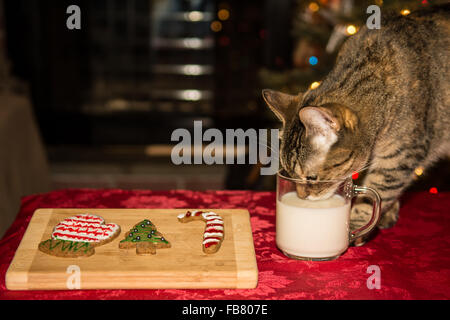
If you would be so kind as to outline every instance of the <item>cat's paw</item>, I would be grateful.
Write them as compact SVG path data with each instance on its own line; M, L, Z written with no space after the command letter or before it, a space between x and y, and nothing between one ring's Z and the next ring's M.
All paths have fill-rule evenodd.
M393 227L396 223L398 219L399 215L399 211L400 205L398 200L384 213L383 213L378 224L379 229L384 229Z
M371 205L364 203L358 203L360 204L355 204L352 208L350 216L350 229L353 230L357 229L367 224L371 217L373 209L372 205Z

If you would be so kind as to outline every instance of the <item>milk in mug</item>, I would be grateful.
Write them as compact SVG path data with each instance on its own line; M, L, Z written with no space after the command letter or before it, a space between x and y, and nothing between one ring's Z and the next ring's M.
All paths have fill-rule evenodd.
M276 241L277 245L283 252L300 257L311 258L324 258L337 256L341 254L347 249L349 242L349 220L351 201L347 201L339 195L335 195L328 199L315 201L300 199L294 191L285 194L281 197L281 201L277 199L276 218Z

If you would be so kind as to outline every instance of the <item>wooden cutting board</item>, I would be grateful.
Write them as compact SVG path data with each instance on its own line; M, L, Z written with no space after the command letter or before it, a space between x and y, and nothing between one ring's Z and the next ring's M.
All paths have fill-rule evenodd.
M205 254L202 250L202 242L205 225L204 221L192 221L188 223L180 223L176 216L191 209L37 209L33 216L6 275L6 285L9 290L75 289L141 289L190 288L194 289L205 288L256 288L258 273L248 210L242 209L201 209L217 212L224 219L224 240L218 252L214 254ZM50 256L38 250L38 243L49 238L55 225L65 218L80 213L90 213L103 217L107 223L115 223L121 226L121 234L111 242L95 248L95 254L89 257L65 258ZM165 249L157 249L156 255L137 256L134 249L127 250L118 248L119 241L123 239L128 230L143 219L150 219L173 247Z

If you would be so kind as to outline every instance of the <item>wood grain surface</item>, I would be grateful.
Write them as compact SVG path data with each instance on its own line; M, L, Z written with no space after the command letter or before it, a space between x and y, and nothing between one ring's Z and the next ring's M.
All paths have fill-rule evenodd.
M219 251L214 254L205 254L202 250L203 232L206 224L201 221L182 223L178 222L177 215L193 209L37 209L33 216L6 275L6 285L9 290L57 290L80 289L153 289L176 288L180 289L221 288L256 288L258 273L248 210L242 209L200 209L215 211L224 218L224 240ZM121 225L121 234L111 242L95 248L95 254L89 257L65 258L50 256L38 250L38 243L49 238L55 225L64 218L80 213L90 213L103 217L107 223L111 222ZM172 248L158 249L156 255L137 256L134 249L119 249L118 244L130 228L143 219L150 219L171 244ZM79 282L74 281L76 277L72 270L79 270Z

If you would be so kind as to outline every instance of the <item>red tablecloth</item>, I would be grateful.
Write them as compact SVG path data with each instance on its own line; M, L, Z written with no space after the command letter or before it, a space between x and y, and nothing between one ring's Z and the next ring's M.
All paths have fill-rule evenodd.
M340 259L329 262L307 262L291 260L282 255L275 246L275 196L273 192L229 191L196 192L190 191L170 191L166 192L107 190L64 190L22 198L21 210L14 223L0 242L0 299L446 299L450 297L450 193L431 194L427 193L408 194L403 197L400 219L395 227L380 231L372 241L362 247L351 247ZM257 289L221 290L93 290L71 291L8 291L5 287L5 274L34 211L43 207L112 208L247 208L250 213L259 273L259 283ZM381 273L381 289L369 289L366 282L372 274L367 272L368 266L379 266Z

